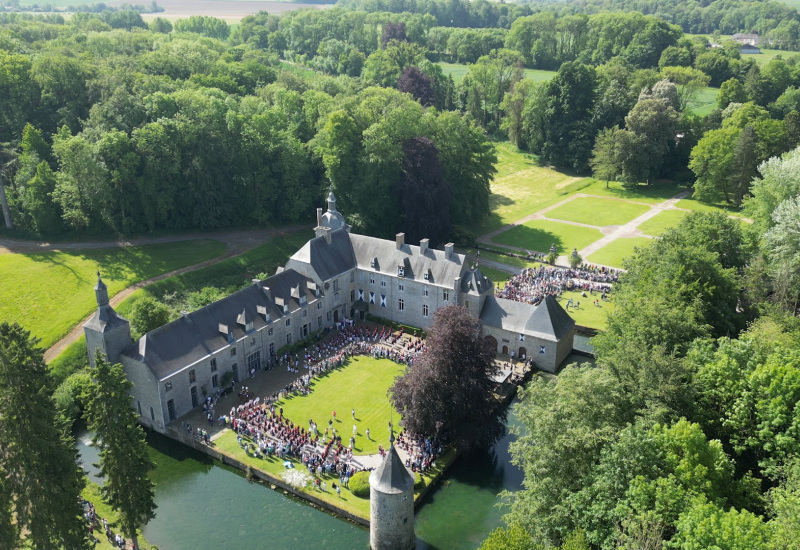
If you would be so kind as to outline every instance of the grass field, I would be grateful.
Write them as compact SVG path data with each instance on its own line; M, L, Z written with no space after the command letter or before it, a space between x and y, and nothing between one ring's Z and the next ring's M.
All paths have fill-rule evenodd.
M605 181L589 178L583 178L561 189L565 195L577 192L599 196L630 200L647 204L657 204L675 196L686 188L674 182L666 181L653 182L651 185L641 184L631 189L625 188L620 182L610 181L607 188Z
M438 63L442 68L444 75L452 75L455 83L459 84L469 69L467 64L461 64L440 62ZM556 71L552 71L529 69L524 69L524 78L532 80L536 82L545 82L553 78L557 73Z
M312 393L305 396L294 396L277 403L284 408L284 415L297 425L307 427L310 419L314 420L322 432L326 428L334 410L337 414L333 425L345 443L349 441L354 423L358 426L354 455L375 454L379 444L388 445L388 424L392 417L387 392L395 377L402 373L404 367L391 361L361 356L352 358L347 366L312 381ZM244 454L236 440L236 433L226 429L214 442L218 449L234 456L252 467L256 467L278 477L286 471L280 458L257 459ZM339 498L330 483L339 481L333 476L323 476L328 486L326 492L309 488L307 492L362 517L369 517L369 500L356 497L344 487ZM428 484L454 456L451 452L437 460L438 467L425 476ZM371 440L366 438L365 431L368 426L371 432ZM299 461L293 460L297 469L305 469ZM399 417L394 417L395 426L399 425ZM356 421L350 413L354 407Z
M638 229L647 235L654 236L658 236L669 228L674 227L689 213L681 210L665 210L638 226Z
M516 226L494 237L492 241L533 251L547 252L554 243L559 254L564 254L575 248L581 249L604 236L599 230L546 220L532 220L522 225Z
M296 424L307 428L309 419L313 419L322 432L328 427L328 420L332 418L332 410L337 412L333 427L346 445L353 433L352 429L355 424L359 428L355 439L354 454L377 454L379 443L385 445L388 440L388 424L392 417L392 409L387 398L387 392L395 380L404 371L405 366L390 361L363 356L355 356L346 368L333 371L325 376L314 379L311 383L312 393L304 396L295 396L279 401L278 405L284 407L284 415ZM370 440L366 435L366 429L371 429ZM351 414L353 407L356 413L354 420Z
M100 486L89 481L80 495L93 504L98 518L104 518L108 520L114 532L119 532L117 525L119 514L106 504L104 503L100 494ZM94 550L112 550L118 547L109 543L105 535L102 530L102 521L99 529L95 527L94 534L95 542ZM142 535L140 530L138 537L139 549L144 550L158 549L157 547L150 545Z
M224 251L224 245L214 239L132 247L25 254L4 254L0 256L0 319L19 323L41 340L41 346L47 348L66 334L73 326L91 313L97 307L93 290L97 279L95 271L100 270L111 296L134 283L153 276L220 256Z
M722 203L712 203L702 202L690 196L688 198L682 199L675 204L676 208L681 208L703 212L724 212L732 216L741 216L741 209L733 206Z
M563 189L572 183L584 179L537 165L536 156L518 150L511 142L495 142L498 158L498 173L491 184L490 207L491 213L479 224L470 228L479 236L502 227L563 199L564 194Z
M587 224L597 226L622 225L649 211L650 207L645 205L608 198L578 197L567 203L547 212L545 216L549 218Z
M601 293L591 294L587 292L587 298L582 297L580 292L574 291L564 291L558 301L565 308L568 299L573 299L574 303L580 302L580 308L571 307L567 312L575 321L579 325L601 330L605 330L607 322L607 315L614 311L613 294L608 295L608 301L603 301L600 299ZM594 299L600 300L599 306L593 306Z
M719 88L706 87L697 94L687 107L693 114L703 116L707 115L717 107L717 96L719 92Z
M650 244L653 240L643 237L636 237L632 238L623 238L615 240L584 259L587 262L621 268L623 267L623 259L631 255L636 247L643 247Z

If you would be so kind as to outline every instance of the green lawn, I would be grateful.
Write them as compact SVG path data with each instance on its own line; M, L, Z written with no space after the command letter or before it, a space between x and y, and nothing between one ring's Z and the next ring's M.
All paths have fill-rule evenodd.
M643 237L636 237L632 238L620 238L608 244L586 258L583 259L588 262L615 267L623 268L623 259L631 255L636 247L648 246L653 240Z
M564 291L558 301L564 308L568 299L572 298L575 304L580 301L580 308L571 307L567 312L575 321L579 325L601 330L605 330L607 322L607 315L614 311L613 294L608 295L608 301L603 301L600 299L601 293L591 294L587 292L587 298L581 297L581 292L575 291ZM599 306L592 305L595 299L599 300Z
M798 52L770 49L759 46L761 49L761 54L741 54L742 59L752 58L755 59L758 64L763 66L773 59L778 56L787 61L791 58L800 56ZM800 2L795 3L796 8Z
M564 254L575 248L581 249L604 236L599 230L552 221L544 220L532 220L522 225L516 226L494 237L493 241L502 244L519 247L532 251L547 252L554 243L559 254Z
M700 201L690 196L688 198L682 199L675 204L676 208L681 208L703 212L723 212L733 216L741 216L741 209L734 206L723 203L709 203Z
M392 409L387 398L387 392L395 377L402 373L405 367L391 361L362 356L352 357L347 366L312 381L312 393L305 396L295 396L278 402L284 409L284 415L298 425L307 427L310 419L314 420L323 432L335 409L337 415L333 425L345 443L349 442L354 424L358 426L354 455L376 454L379 443L388 446L388 424L392 417ZM235 432L226 429L214 442L218 450L228 453L248 465L267 472L278 478L286 471L282 461L276 458L258 459L246 455L238 445ZM332 482L339 482L334 476L322 476L327 482L327 492L309 488L305 491L364 518L369 518L369 499L356 497L343 487L340 498L331 487ZM426 483L430 483L455 457L452 451L447 453L437 461L438 467L425 476ZM299 461L293 460L296 468L306 470ZM366 439L365 430L370 427L371 439ZM399 425L399 416L394 416L395 427ZM356 421L350 413L354 407Z
M445 76L452 74L455 83L459 84L468 71L468 65L453 63L439 62ZM552 71L531 69L524 69L524 78L532 80L536 82L545 82L553 78L557 73L556 71Z
M647 235L654 236L658 236L669 228L677 226L682 219L689 213L681 210L665 210L638 226L638 229Z
M498 288L503 288L507 280L513 276L513 274L483 265L480 268L481 272L491 280L495 284L495 288L500 287Z
M650 207L645 205L608 198L578 197L569 202L546 213L545 216L549 218L588 224L601 227L611 225L622 225L649 211Z
M504 255L500 250L508 250L498 246L496 247L497 251L488 251L482 248L488 246L484 243L482 243L480 253L481 260L489 260L502 263L509 266L521 268L534 267L538 267L539 262L529 261L527 259ZM469 253L474 255L477 251L477 249L470 247L465 248L460 248L459 251L463 253Z
M521 151L509 142L495 142L498 158L498 173L491 184L490 213L477 225L470 228L477 235L482 235L519 220L545 207L564 199L564 188L584 178L571 176L553 169L539 166L535 156Z
M278 402L284 409L284 415L300 426L308 427L308 419L314 419L322 432L327 427L333 411L338 412L332 426L346 445L350 438L354 424L358 426L354 454L373 454L377 452L379 443L386 445L388 438L388 424L391 419L392 409L387 400L387 391L405 367L391 361L362 356L353 357L347 368L336 370L325 376L312 381L312 393L305 396L295 396ZM364 433L367 428L371 431L369 440ZM354 421L351 412L354 407L356 412Z
M703 116L707 115L717 107L717 96L719 92L719 88L707 87L699 91L687 107L694 115Z
M584 178L565 187L562 191L566 194L571 194L577 192L599 196L630 200L648 204L657 204L674 197L674 196L687 189L677 183L669 181L660 181L654 182L650 185L640 184L633 189L625 188L620 182L610 181L607 186L605 181L592 178Z
M64 336L73 326L91 313L97 307L93 290L96 280L96 272L99 268L111 296L134 283L153 276L220 256L224 251L224 244L211 240L191 241L143 246L27 254L4 254L0 256L0 319L18 322L42 341L40 346L47 348Z

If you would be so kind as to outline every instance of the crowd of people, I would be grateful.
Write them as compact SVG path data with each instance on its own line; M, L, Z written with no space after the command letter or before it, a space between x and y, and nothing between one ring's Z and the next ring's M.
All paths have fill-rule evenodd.
M580 291L582 295L600 293L600 300L605 301L614 283L618 282L621 271L600 266L586 265L573 269L568 269L541 265L539 268L528 268L508 280L504 288L497 290L495 296L535 305L541 302L548 295L559 296L564 291Z
M387 326L356 325L351 319L337 324L337 333L299 353L282 355L278 360L294 371L306 371L302 376L264 399L254 397L231 408L229 414L220 416L218 421L236 432L238 444L250 456L260 458L299 459L313 476L315 486L320 489L323 475L334 475L339 478L338 493L341 487L348 487L350 477L360 468L352 459L358 425L353 425L353 435L346 446L341 433L335 426L336 412L332 411L332 418L321 427L311 418L307 427L297 425L284 416L283 407L277 402L289 396L310 393L312 380L330 370L345 366L348 357L355 355L367 355L377 358L386 358L402 364L411 364L424 349L424 339L416 337L403 338L405 331L394 332ZM407 436L401 436L403 444L411 456L407 466L423 472L431 465L434 454L430 442L424 437L413 441ZM209 442L201 429L199 435L202 441ZM215 404L212 400L208 405L211 415ZM371 440L369 429L365 429L367 438ZM356 416L353 408L352 415L355 421Z
M114 533L108 520L104 518L100 518L97 514L94 505L89 501L81 498L84 511L84 516L87 522L89 535L96 545L98 542L94 535L95 529L100 529L101 525L104 533L109 543L113 546L121 549L132 550L137 550L137 547L131 542L126 540L121 533Z
M405 451L408 455L405 466L415 472L425 472L433 465L437 457L441 454L442 450L441 445L430 438L423 435L412 435L402 430L397 438L396 442L397 446Z

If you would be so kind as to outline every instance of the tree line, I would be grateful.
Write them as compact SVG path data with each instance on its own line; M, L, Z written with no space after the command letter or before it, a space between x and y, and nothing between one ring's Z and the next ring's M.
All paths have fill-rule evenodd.
M434 181L443 191L432 192L428 217L439 222L428 236L437 243L449 238L451 217L464 227L488 213L489 182L494 172L495 154L483 130L456 111L446 99L451 82L411 44L393 39L384 45L379 62L365 64L371 80L313 74L304 77L275 54L249 42L233 45L220 40L228 35L227 24L214 18L194 17L174 23L175 32L156 19L148 29L107 29L99 15L76 16L68 25L34 17L9 17L0 34L7 38L0 52L0 80L4 92L0 112L0 140L8 144L4 150L9 208L16 226L43 234L74 230L137 232L194 227L207 228L295 221L309 216L331 181L356 229L385 237L401 229L415 235L415 220L422 219L423 211L399 199L402 189L420 188L417 198L428 198L426 182ZM402 70L407 68L406 87L430 96L424 106L400 91L369 86L388 82L396 88ZM420 182L408 176L418 154L430 160L438 176L417 172Z

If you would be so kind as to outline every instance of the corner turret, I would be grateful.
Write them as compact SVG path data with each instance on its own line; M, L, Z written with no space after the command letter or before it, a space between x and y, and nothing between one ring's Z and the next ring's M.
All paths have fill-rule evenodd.
M409 550L415 547L416 543L414 531L414 477L405 467L394 445L393 432L390 437L388 450L380 466L369 476L370 490L370 549L375 550Z
M96 350L100 350L112 364L119 362L122 351L131 344L130 324L126 319L118 315L110 305L107 287L97 271L97 282L94 288L98 307L94 315L83 325L90 365L94 367Z
M318 208L318 224L315 231L317 237L324 236L335 230L343 228L349 231L350 227L345 222L344 217L336 210L336 198L333 191L333 186L331 185L327 199L328 209L323 215Z

